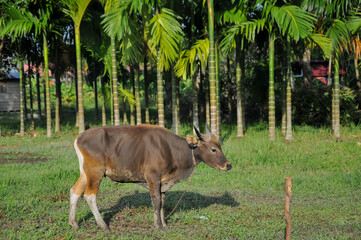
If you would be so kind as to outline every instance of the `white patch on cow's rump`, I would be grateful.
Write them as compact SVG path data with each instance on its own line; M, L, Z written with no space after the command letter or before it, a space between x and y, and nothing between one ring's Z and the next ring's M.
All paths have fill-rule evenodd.
M81 174L85 174L84 171L83 166L84 162L84 158L82 154L77 145L77 139L75 139L74 144L74 148L78 157L79 163L80 172Z

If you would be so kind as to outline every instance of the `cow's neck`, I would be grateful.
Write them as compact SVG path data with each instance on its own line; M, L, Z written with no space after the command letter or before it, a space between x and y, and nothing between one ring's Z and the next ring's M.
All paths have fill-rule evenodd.
M182 156L182 161L185 161L189 163L190 164L186 164L193 167L191 168L195 167L194 160L197 166L200 162L197 158L197 157L196 153L197 149L191 149L189 145L186 140L187 139L181 138L179 138L180 141L176 143L180 148L181 146ZM194 155L194 159L193 161L193 157Z

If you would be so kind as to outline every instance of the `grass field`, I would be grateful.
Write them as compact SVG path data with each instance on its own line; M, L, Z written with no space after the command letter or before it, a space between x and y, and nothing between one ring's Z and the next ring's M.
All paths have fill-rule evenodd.
M306 127L295 127L293 142L285 142L279 134L276 141L269 142L266 126L258 125L249 128L244 139L235 139L236 128L224 125L223 132L225 139L222 148L234 167L226 173L215 170L204 164L199 164L188 191L178 208L167 223L171 229L163 233L157 231L153 226L153 212L148 191L135 184L114 184L105 178L102 182L97 201L101 213L110 227L111 233L103 233L97 226L90 209L82 197L78 204L77 219L81 230L74 230L67 226L69 189L78 178L78 162L71 144L77 132L68 130L49 139L41 132L36 138L29 134L24 137L10 136L0 137L0 239L247 239L283 239L285 227L284 215L284 179L287 175L293 178L293 194L291 207L292 229L292 239L361 239L361 131L359 127L342 128L342 139L339 143L333 139L329 129ZM174 186L167 194L165 209L166 215L171 211L185 188L188 181L184 181ZM181 131L181 136L191 132L191 126L183 125Z

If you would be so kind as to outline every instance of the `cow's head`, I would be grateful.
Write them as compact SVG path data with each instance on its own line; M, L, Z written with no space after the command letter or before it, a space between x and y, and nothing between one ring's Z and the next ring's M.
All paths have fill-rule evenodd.
M187 135L186 139L190 147L194 149L194 153L196 160L201 161L212 167L216 169L226 171L231 169L231 163L227 159L223 153L220 145L216 139L216 136L211 133L207 123L206 128L206 134L200 133L198 129L194 127L196 133L199 139L198 139L191 135Z

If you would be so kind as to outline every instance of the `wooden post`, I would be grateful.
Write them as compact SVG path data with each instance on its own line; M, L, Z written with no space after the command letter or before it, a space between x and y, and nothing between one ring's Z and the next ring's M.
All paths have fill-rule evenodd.
M286 240L290 240L291 238L291 222L290 209L290 205L292 194L292 178L290 177L286 177L285 180L285 213L284 217L286 222L286 234L285 238Z

